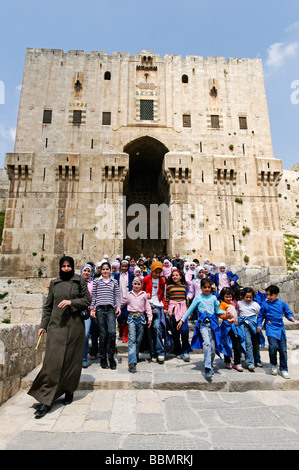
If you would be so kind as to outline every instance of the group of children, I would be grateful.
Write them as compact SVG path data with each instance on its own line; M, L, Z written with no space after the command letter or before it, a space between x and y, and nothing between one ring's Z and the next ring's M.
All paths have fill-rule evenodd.
M141 274L129 270L130 265L128 260L120 260L118 270L113 272L111 264L106 259L101 262L99 274L92 279L92 269L90 263L81 267L81 275L86 277L92 299L90 307L91 318L85 321L86 333L86 344L83 363L83 367L87 367L87 355L92 323L96 321L99 329L99 354L101 367L115 369L117 365L114 358L116 343L116 319L124 342L128 342L128 372L136 372L141 345L146 339L151 361L163 364L166 352L171 350L177 358L190 361L190 350L195 349L203 349L205 376L207 380L211 380L214 372L214 360L216 353L221 359L223 354L225 367L242 372L241 355L245 354L245 361L249 371L254 371L256 367L263 367L260 355L260 347L265 347L265 339L261 329L265 329L269 347L269 356L273 376L278 374L277 359L278 352L280 359L280 373L285 378L289 378L287 360L287 343L283 320L284 316L292 322L296 319L287 304L278 298L279 290L277 286L270 285L266 290L265 299L261 301L255 297L255 293L251 287L242 288L237 284L238 276L227 270L222 262L218 267L218 272L213 274L208 262L205 266L196 266L192 277L182 270L172 266L170 262L153 261L149 272L143 269ZM197 320L190 345L188 320L191 316Z

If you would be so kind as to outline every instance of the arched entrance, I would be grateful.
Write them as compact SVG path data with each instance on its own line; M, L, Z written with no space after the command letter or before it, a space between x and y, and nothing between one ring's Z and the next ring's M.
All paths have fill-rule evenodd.
M125 181L123 193L126 198L126 232L123 245L124 255L130 255L135 258L139 257L142 252L145 256L162 255L167 252L167 246L168 242L163 224L168 223L162 213L156 216L155 211L158 207L162 209L168 208L169 198L169 188L163 174L162 167L164 156L169 150L159 141L146 135L127 144L124 148L124 152L129 154L129 171Z

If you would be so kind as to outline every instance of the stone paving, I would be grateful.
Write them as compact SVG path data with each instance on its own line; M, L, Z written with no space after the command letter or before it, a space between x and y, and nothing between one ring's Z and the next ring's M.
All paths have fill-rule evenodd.
M137 374L128 373L126 345L118 344L117 370L102 370L98 360L92 361L87 369L83 369L80 384L71 405L63 406L62 399L57 400L48 414L40 420L34 419L34 412L37 405L34 399L26 393L39 368L35 369L22 381L22 390L0 407L0 450L103 450L104 456L113 450L116 456L121 451L127 451L133 455L141 451L163 451L169 453L184 451L195 458L197 450L230 450L243 449L286 450L299 449L299 350L296 343L299 333L295 331L288 332L289 348L288 357L291 379L287 380L278 375L272 377L267 351L262 351L263 368L256 368L255 372L226 370L218 357L215 362L216 367L212 382L207 382L204 375L202 350L192 353L190 362L186 363L170 354L163 365L149 362L146 354L141 354L142 361L137 365Z

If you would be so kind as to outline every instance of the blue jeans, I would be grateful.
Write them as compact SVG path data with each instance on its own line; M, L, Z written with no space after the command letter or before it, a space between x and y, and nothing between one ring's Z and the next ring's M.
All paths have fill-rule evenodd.
M113 306L109 305L103 306L96 306L96 314L98 322L99 330L99 340L100 348L99 355L100 359L106 359L108 354L109 359L113 358L115 352L116 334L116 315Z
M159 356L164 356L165 352L164 350L163 337L163 327L161 322L163 314L163 307L155 307L159 312L158 316L153 319L151 327L147 329L148 338L149 344L149 348L151 357L156 358Z
M200 331L203 341L204 364L205 368L208 369L213 369L213 363L215 356L215 351L216 345L214 333L209 323L200 322Z
M146 322L144 315L137 317L129 313L127 321L128 325L128 364L132 363L137 364L137 361L141 343L143 337L144 329Z
M288 371L287 360L287 342L285 334L282 332L280 340L274 337L268 336L269 349L269 354L270 362L272 366L276 366L277 364L277 352L279 352L280 360L280 370L283 371Z
M258 333L254 333L246 323L244 323L244 333L245 337L246 353L245 357L247 365L252 364L256 364L261 362L260 352L259 345L259 335Z
M85 339L84 352L83 361L87 361L88 354L89 348L89 337L91 334L92 344L92 349L94 349L97 353L98 347L98 335L99 337L97 321L95 318L90 317L90 318L84 321L85 329Z
M91 318L88 318L88 319L84 321L85 329L85 339L84 350L83 361L86 361L87 359L89 347L89 337L91 322Z

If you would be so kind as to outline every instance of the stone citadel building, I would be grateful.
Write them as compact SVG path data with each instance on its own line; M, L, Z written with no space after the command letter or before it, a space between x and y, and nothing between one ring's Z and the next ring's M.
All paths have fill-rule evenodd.
M22 276L37 276L37 260L44 259L39 275L57 275L57 261L63 253L73 255L78 266L89 259L100 261L104 253L139 256L141 252L147 255L164 252L202 259L208 257L217 263L223 261L230 265L286 266L278 201L277 186L282 176L282 162L273 155L270 126L261 60L212 57L166 55L162 57L149 51L134 54L97 52L27 49L25 61L14 152L6 154L5 167L10 183L1 251L1 276L17 273Z

